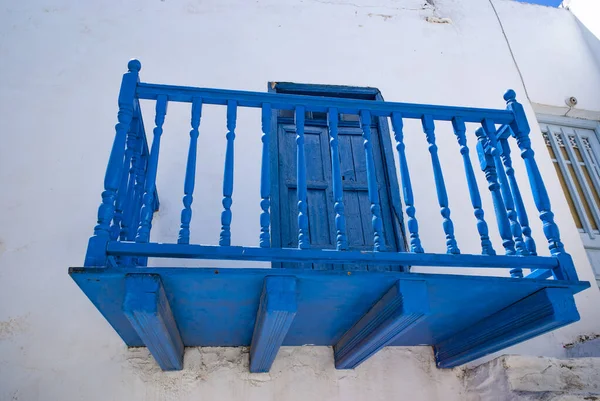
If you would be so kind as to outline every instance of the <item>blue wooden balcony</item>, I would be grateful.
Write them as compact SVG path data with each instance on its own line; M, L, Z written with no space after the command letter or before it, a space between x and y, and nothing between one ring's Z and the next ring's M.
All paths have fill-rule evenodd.
M487 109L386 102L353 98L279 92L249 92L140 83L140 62L132 59L122 80L115 137L108 163L97 221L83 267L70 267L69 274L128 346L147 346L163 370L182 369L184 346L250 346L250 371L268 372L281 345L298 346L309 344L333 346L336 368L354 368L385 346L433 345L439 368L454 367L579 320L573 296L590 285L579 281L571 258L564 248L529 138L529 124L513 90L505 93L506 109ZM203 104L226 107L226 140L220 233L214 233L220 245L191 244L190 237L198 144ZM170 244L151 241L153 213L159 208L156 178L167 106L170 102L189 103L191 127L185 179L179 234ZM260 199L256 199L262 211L255 228L260 247L236 246L230 230L234 223L233 182L236 117L238 108L260 109L263 130L255 139L262 142ZM403 133L404 120L420 120L432 167L441 222L447 253L426 253L421 243L417 219L432 216L432 211L416 210ZM443 174L464 174L471 201L473 222L481 247L481 254L461 254L454 232ZM461 172L442 171L436 143L435 122L451 123L460 147L456 158L464 167ZM147 260L156 258L215 260L228 261L230 268L150 267ZM379 149L383 149L389 121L392 129L401 180L395 180L395 167L384 174ZM534 240L521 192L531 190L545 237ZM492 244L482 206L482 196L491 197L501 244ZM511 273L503 277L444 274L447 268L479 268ZM153 138L146 136L139 100L155 102ZM511 159L511 148L524 159L529 188L519 188ZM313 149L321 149L327 174L315 179ZM475 140L480 166L472 166L466 137ZM238 261L270 261L272 268L241 268ZM353 158L360 166L346 167L343 154L354 141ZM439 267L438 275L410 272L414 266ZM331 244L321 242L323 221L330 222ZM537 256L536 246L548 246L551 256ZM366 205L359 214L352 209L351 198ZM475 174L484 175L488 186L479 189ZM290 152L283 171L278 170L283 153ZM467 132L466 122L481 126L474 132ZM313 116L324 117L321 123L310 124ZM315 138L321 138L317 148L311 147ZM292 219L278 219L285 211ZM317 204L317 189L324 200ZM404 210L393 209L401 201ZM294 200L282 205L282 198Z

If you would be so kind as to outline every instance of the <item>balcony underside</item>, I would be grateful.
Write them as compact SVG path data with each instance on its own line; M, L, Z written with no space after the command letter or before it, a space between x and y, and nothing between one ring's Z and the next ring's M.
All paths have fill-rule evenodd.
M336 365L340 368L354 367L386 345L402 346L435 345L440 367L452 367L578 320L572 295L588 287L589 283L546 280L454 275L358 271L319 271L300 269L206 268L72 268L69 274L122 338L127 345L156 347L145 343L131 311L137 311L130 301L140 298L131 291L137 291L144 296L149 292L146 283L136 287L125 281L132 277L153 277L160 288L159 309L168 304L183 346L245 346L261 344L259 336L264 332L273 360L279 345L298 346L306 344L336 346ZM160 325L170 325L159 312L149 316L158 318ZM267 371L271 363L266 363L266 368L257 367L255 371ZM342 357L349 352L354 358ZM170 338L169 331L165 329L166 337Z

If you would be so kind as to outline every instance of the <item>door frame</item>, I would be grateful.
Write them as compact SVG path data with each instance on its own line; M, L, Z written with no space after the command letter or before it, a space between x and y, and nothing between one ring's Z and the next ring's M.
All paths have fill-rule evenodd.
M406 252L407 244L403 220L402 206L390 132L387 117L377 117L377 121L379 138L382 149L382 155L385 168L384 172L388 183L387 190L390 201L396 247L399 252ZM306 84L287 82L268 82L268 92L300 95L334 97L379 101L383 101L383 97L378 88L314 84ZM281 213L279 191L279 140L277 132L278 128L278 110L273 109L272 114L270 132L270 141L271 199L271 246L275 248L281 248ZM279 267L280 263L273 263L272 267Z

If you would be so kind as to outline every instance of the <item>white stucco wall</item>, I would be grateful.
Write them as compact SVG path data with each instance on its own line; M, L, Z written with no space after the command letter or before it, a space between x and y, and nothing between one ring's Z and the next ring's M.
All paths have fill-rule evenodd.
M600 38L600 22L598 19L598 15L600 15L600 3L594 0L568 0L563 2L563 3L581 22L596 38Z
M385 350L353 372L335 372L330 349L314 347L282 350L269 376L246 374L247 355L241 350L187 350L184 372L159 373L145 350L129 350L67 275L67 266L81 266L100 200L104 170L112 142L120 77L130 57L142 60L142 81L264 91L268 81L289 81L378 87L387 100L502 108L504 90L514 88L525 105L533 130L533 140L566 246L575 259L581 280L594 279L552 166L497 19L488 2L476 0L436 0L435 8L419 0L354 2L305 0L301 1L133 1L116 3L36 0L27 2L4 2L0 12L0 136L0 184L3 191L0 200L0 400L104 400L269 399L285 401L299 399L388 399L400 396L416 400L461 399L459 371L437 371L428 348ZM548 37L516 38L511 41L533 102L556 105L576 91L586 109L600 111L598 67L576 40L560 41L545 49L554 62L546 62L530 56ZM225 109L207 106L203 112L192 235L194 243L216 244L220 225L222 167L225 143ZM258 244L260 128L257 111L240 109L237 129L233 232L233 244L254 245ZM177 237L189 128L189 108L171 103L165 125L158 179L161 202L152 233L154 240L173 242ZM407 122L405 131L421 232L427 251L444 252L444 240L425 143L419 124ZM478 242L458 150L450 125L439 124L437 134L459 244L463 252L478 253ZM563 345L577 335L600 331L597 287L576 296L582 322L513 348L515 352L561 357ZM564 11L495 0L498 12L507 24L507 37L534 25L572 33L573 19ZM530 194L524 191L540 253L547 253ZM488 195L483 204L497 250L501 248ZM566 76L561 56L576 54L581 68ZM147 133L152 125L152 104L144 105ZM450 25L426 22L428 16L452 19ZM212 266L218 262L178 261L189 266ZM213 362L223 354L224 362Z
M589 33L573 13L566 9L559 9L509 1L495 1L496 7L527 88L530 99L535 105L537 111L566 115L572 117L600 119L600 93L596 88L600 87L600 54L593 54L600 51L600 40ZM576 96L578 105L570 111L565 102L566 98ZM590 16L594 16L593 10L594 6L590 3L589 8Z

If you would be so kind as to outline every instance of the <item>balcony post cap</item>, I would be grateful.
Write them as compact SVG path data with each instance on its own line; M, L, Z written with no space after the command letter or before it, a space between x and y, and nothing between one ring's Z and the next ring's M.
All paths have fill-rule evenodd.
M516 100L516 94L514 90L510 89L508 89L505 93L503 97L506 102L508 103L512 102Z
M136 73L140 71L141 69L141 63L139 60L135 59L131 59L128 63L128 68L129 72L134 72Z

